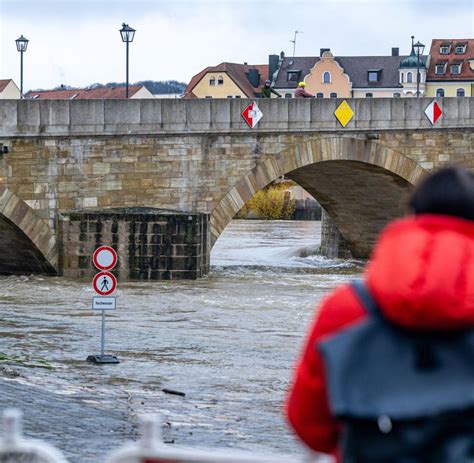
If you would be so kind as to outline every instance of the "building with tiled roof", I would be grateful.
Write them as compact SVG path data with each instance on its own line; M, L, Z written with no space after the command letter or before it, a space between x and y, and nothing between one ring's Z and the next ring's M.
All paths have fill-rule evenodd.
M184 98L254 98L258 96L265 81L268 77L268 65L253 65L225 62L215 66L207 67L193 77L187 87L184 94Z
M286 57L281 53L276 69L272 74L274 88L288 98L292 98L299 82L304 81L308 92L319 98L398 97L416 95L416 71L401 64L413 55L399 56L399 48L392 48L392 55L382 56L333 56L330 49L324 48L320 52L320 56L310 57ZM424 93L424 77L426 72L424 65L428 58L424 56L420 58L421 65L420 94Z
M435 97L465 96L467 97L474 96L474 38L467 39L433 39L431 45L430 53L431 59L427 74L427 95Z
M53 90L29 91L24 98L33 99L59 99L63 100L82 99L126 99L126 86L118 86L116 87L109 87L82 89L63 89L61 88ZM129 99L147 99L154 98L153 94L148 89L142 85L131 85L129 88Z
M21 95L20 90L13 80L14 79L0 79L0 99L20 99Z

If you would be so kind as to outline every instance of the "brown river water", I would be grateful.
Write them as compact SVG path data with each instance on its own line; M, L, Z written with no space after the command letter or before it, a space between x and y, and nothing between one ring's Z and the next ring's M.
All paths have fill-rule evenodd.
M162 414L167 424L164 437L177 445L237 448L261 452L302 452L302 447L289 429L282 414L282 405L291 377L293 365L300 351L309 322L313 318L315 306L333 287L361 274L361 262L330 260L314 255L319 243L320 223L291 221L233 221L218 240L211 254L211 275L198 281L166 282L119 282L117 310L107 314L106 352L117 356L121 363L117 365L97 366L86 363L85 358L100 351L100 314L91 310L92 289L90 284L57 277L25 276L0 278L0 352L34 364L44 359L53 369L29 368L7 360L0 362L0 384L21 384L25 388L10 393L8 401L25 409L23 394L29 397L44 395L52 406L56 397L67 400L55 410L54 425L67 429L69 422L68 414L60 412L70 401L95 411L88 418L92 424L96 410L104 429L108 427L107 415L121 412L125 424L123 436L133 438L137 415L149 412ZM51 436L71 459L80 454L73 441L61 442L60 436ZM89 443L92 455L102 455L108 447L91 439ZM163 388L181 391L187 395L183 397L163 393ZM32 434L43 432L48 423L29 428ZM83 457L76 461L94 461Z

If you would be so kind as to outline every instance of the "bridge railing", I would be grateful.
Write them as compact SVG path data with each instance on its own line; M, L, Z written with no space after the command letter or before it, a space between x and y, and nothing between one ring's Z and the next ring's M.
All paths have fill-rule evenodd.
M333 463L333 458L326 455L310 452L306 455L300 456L280 454L259 455L248 452L238 452L223 450L184 448L172 447L163 443L161 432L161 418L156 415L149 415L142 418L141 429L141 437L138 442L129 444L111 453L106 460L106 463ZM14 409L7 409L3 415L3 422L4 434L0 439L0 462L5 463L67 463L66 458L59 450L43 442L33 439L27 439L23 437L21 429L21 412Z

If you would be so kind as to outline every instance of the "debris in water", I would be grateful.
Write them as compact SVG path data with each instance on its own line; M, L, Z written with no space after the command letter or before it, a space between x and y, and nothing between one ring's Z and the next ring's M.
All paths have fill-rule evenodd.
M166 393L174 395L179 395L177 396L185 397L185 393L183 392L178 391L170 389L165 388L161 390L165 393Z

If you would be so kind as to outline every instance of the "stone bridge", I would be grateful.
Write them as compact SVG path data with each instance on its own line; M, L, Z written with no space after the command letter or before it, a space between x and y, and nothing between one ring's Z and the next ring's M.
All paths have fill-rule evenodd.
M262 100L258 102L264 116L256 128L250 130L240 114L250 100L89 100L67 101L1 100L0 105L0 170L0 273L36 272L59 273L79 265L61 258L64 241L62 221L69 213L115 211L119 208L143 207L209 214L210 225L199 228L206 237L190 251L194 255L209 254L208 242L214 243L236 212L259 190L282 175L293 179L315 197L334 221L354 257L367 257L376 236L387 222L403 213L407 192L430 170L450 164L457 164L474 168L474 98L446 98L442 100L443 117L433 128L423 112L431 99L359 99L347 100L356 115L343 129L333 114L341 100L332 99L292 100ZM152 234L148 229L140 240L144 247ZM164 244L166 237L162 237L152 245ZM76 248L71 254L81 254Z

